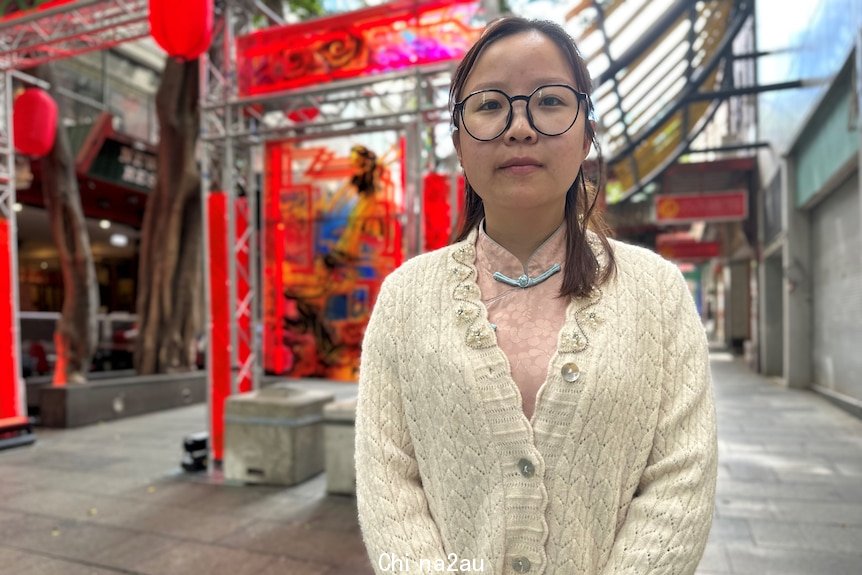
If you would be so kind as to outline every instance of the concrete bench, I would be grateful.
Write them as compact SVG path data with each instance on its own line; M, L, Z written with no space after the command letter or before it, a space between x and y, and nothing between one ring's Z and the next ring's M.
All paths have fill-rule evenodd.
M38 389L40 422L45 427L69 428L118 419L202 402L206 400L206 373L202 371L197 372L141 376L133 376L101 379L82 384L70 384L60 387L44 386Z
M324 408L324 419L325 463L327 478L327 492L333 494L355 494L356 483L355 466L355 421L357 398L328 403Z
M335 397L330 393L305 389L285 384L277 384L256 391L229 397L225 406L225 438L224 471L226 479L252 483L292 485L302 482L324 470L323 406Z

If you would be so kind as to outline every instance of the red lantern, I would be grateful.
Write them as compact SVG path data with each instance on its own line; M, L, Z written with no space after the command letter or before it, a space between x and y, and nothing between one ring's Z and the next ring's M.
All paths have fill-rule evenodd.
M23 154L35 157L40 157L48 154L54 145L58 124L58 107L53 98L44 90L37 88L28 88L15 99L13 107L13 131L15 148Z
M170 56L188 60L194 60L208 49L212 39L213 29L213 0L149 0L149 19L152 37Z

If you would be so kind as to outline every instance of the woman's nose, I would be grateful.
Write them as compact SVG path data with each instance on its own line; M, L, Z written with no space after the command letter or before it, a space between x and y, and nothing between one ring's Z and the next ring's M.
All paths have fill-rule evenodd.
M526 102L513 102L512 107L512 119L510 125L505 134L505 140L510 141L535 141L537 138L537 134L530 122L526 104Z

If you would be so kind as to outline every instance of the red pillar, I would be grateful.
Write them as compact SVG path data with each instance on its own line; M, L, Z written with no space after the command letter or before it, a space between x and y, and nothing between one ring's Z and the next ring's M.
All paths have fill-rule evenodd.
M10 228L8 220L0 217L0 423L12 419L25 419L23 388L17 354L18 343L17 322L15 315L14 287L12 283L12 255L10 250L15 248L10 238Z
M208 377L210 410L210 445L213 459L219 462L223 460L224 424L224 406L226 399L231 393L231 368L230 325L231 305L229 291L227 196L220 192L211 192L208 198L208 235L210 292L209 305L209 348L206 352L211 355Z
M15 253L10 250L17 249L11 232L14 228L7 219L0 217L0 448L4 448L31 443L36 439L32 433L26 411L25 389L20 370L17 307L15 286L12 281L18 281L13 275Z

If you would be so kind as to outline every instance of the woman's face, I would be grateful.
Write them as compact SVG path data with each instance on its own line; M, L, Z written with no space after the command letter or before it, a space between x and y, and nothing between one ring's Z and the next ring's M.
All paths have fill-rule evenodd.
M525 101L515 101L513 105L513 116L510 126L498 137L490 141L478 141L468 134L462 125L452 137L468 181L483 201L486 213L503 210L561 209L567 191L574 181L590 148L590 140L584 136L588 104L582 101L575 125L559 136L546 136L533 129L528 122ZM503 91L510 96L529 95L538 87L550 84L565 84L583 92L588 87L576 85L573 72L563 53L552 40L537 31L527 31L498 40L482 51L459 94L460 99L478 90L493 88Z

